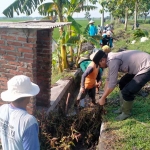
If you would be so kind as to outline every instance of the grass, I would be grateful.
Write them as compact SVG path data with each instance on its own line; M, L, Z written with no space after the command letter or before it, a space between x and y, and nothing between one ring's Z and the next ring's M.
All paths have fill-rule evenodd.
M114 141L116 142L111 143L111 147L113 147L116 149L115 150L119 149L117 150L149 150L150 148L150 134L149 136L150 128L150 106L149 108L150 103L149 98L150 100L150 96L145 97L137 96L134 102L132 113L132 115L129 119L122 121L115 121L115 117L118 116L112 113L112 111L118 108L112 103L111 107L109 104L106 108L107 112L107 113L104 117L104 119L107 125L107 130L112 131L110 132L114 134L112 136L114 135L117 136L117 140ZM109 96L109 100L115 101L118 96L118 89L117 89Z
M134 39L133 34L134 30L131 29L132 26L130 25L128 25L128 30L124 33L123 31L124 35L124 38L120 38L117 42L114 43L115 47L114 47L113 51L118 51L119 47L120 48L126 47L127 49L134 50L140 50L150 53L150 48L149 50L150 44L150 42L149 41L141 43L140 41L140 37L139 39ZM122 34L123 28L123 24L118 24L120 25L116 25L115 28L115 35L116 37L119 33ZM149 24L141 24L140 27L140 29L145 30L147 30L149 33L150 35L150 30L149 26L150 26ZM136 40L135 44L131 44L131 42L134 40ZM122 36L121 34L120 36Z

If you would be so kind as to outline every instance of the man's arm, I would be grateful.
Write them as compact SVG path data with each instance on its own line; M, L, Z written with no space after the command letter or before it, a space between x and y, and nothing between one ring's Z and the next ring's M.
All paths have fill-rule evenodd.
M109 88L108 85L108 81L106 81L104 89L104 92L102 96L99 100L99 104L102 105L104 105L105 104L105 100L110 93L115 89L113 88Z
M23 138L22 143L23 141L23 146L24 150L40 150L39 142L38 135L38 127L37 123L35 123L32 125L27 129L25 131L23 135Z
M102 96L99 101L100 106L101 105L104 105L105 104L105 100L107 97L114 89L117 84L118 72L120 64L121 63L120 60L116 59L114 59L110 61L109 64L108 69L109 67L108 79L105 84L104 91L103 95Z

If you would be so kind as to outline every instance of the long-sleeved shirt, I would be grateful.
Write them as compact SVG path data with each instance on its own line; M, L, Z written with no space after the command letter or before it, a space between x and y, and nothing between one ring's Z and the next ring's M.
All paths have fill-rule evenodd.
M81 87L84 87L86 89L90 89L94 87L96 82L96 79L98 83L99 82L101 78L100 71L99 72L99 67L96 67L95 63L93 66L93 63L95 62L91 62L86 70L83 74L81 80Z
M109 81L108 87L110 88L114 88L116 85L117 84L118 72L128 73L129 74L134 74L135 76L148 72L150 69L150 55L147 53L141 51L135 50L129 50L121 52L117 53L114 53L112 52L108 54L107 62L108 70L109 68L108 76L107 80Z
M97 30L96 26L92 25L90 25L89 28L89 35L91 36L95 36L97 34Z

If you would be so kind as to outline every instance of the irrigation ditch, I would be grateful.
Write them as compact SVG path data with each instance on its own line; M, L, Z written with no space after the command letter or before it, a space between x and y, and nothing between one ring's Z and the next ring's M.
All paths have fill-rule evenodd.
M53 92L51 93L53 98L55 94L56 99L54 100L53 105L56 105L52 109L46 112L42 111L38 112L37 110L36 116L38 120L40 128L39 133L40 145L40 149L43 150L94 150L99 149L99 140L102 121L102 117L103 109L98 105L91 105L91 103L88 97L87 96L84 102L84 107L80 108L80 110L77 110L75 106L76 97L78 93L80 85L81 75L81 71L77 70L73 77L61 79L61 81L56 82L55 86L53 86L51 91L57 91L54 95ZM61 83L62 81L62 83L67 82L67 83L65 87L57 83ZM65 91L58 90L56 89L59 88L65 89ZM99 97L99 94L96 94L97 98ZM58 91L62 91L59 93Z

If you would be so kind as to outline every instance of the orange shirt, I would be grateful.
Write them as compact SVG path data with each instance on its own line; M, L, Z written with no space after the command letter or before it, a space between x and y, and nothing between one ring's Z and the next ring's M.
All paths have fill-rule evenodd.
M93 62L92 62L88 65L92 67L93 67L93 71L85 78L85 89L90 89L94 87L96 83L96 79L99 71L99 67L96 68L96 64Z

